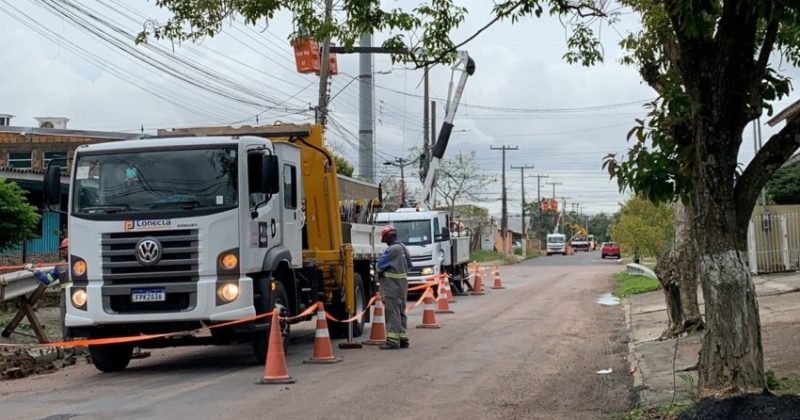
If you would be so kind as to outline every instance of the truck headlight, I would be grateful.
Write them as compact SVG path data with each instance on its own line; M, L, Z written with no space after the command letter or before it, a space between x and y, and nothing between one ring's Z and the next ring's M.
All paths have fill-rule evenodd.
M217 294L220 299L225 302L231 302L237 299L239 295L239 285L232 283L225 283L220 285L218 289Z
M72 303L76 308L80 308L85 306L87 302L88 298L87 291L86 293L85 289L80 288L78 289L74 289L72 293L71 298Z
M72 268L73 273L75 277L80 277L86 274L87 269L87 265L85 261L81 259L78 259L73 263Z
M432 275L434 271L432 266L428 267L423 267L421 270L421 274L424 275Z

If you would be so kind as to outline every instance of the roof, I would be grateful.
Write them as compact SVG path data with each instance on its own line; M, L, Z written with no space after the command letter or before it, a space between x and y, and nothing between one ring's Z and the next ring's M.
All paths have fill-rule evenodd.
M45 171L27 168L0 167L0 178L4 178L15 181L25 181L42 182ZM61 184L69 184L69 176L61 176Z
M229 135L224 137L179 137L161 138L141 139L129 140L114 142L100 143L82 146L79 150L82 152L95 151L111 151L135 148L161 147L202 146L206 146L230 144L232 145L237 144L238 139Z
M121 140L125 139L138 138L139 134L112 132L80 130L48 128L11 126L0 126L0 133L32 134L39 135L67 136L80 137L86 137L104 139L112 139Z
M797 100L772 118L766 122L767 124L772 127L785 120L791 119L795 118L800 111L800 100Z

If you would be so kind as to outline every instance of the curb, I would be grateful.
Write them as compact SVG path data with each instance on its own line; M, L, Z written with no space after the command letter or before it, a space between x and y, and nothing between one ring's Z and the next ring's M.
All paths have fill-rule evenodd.
M628 352L627 359L630 364L630 373L633 377L633 391L637 394L638 404L645 400L644 394L648 387L644 383L644 378L640 366L640 359L636 354L633 334L631 308L630 299L625 297L622 302L625 320L625 325L628 332L628 343L627 341Z

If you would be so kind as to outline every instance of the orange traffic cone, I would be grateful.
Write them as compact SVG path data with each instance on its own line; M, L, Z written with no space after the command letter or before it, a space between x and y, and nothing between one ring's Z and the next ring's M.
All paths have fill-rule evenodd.
M384 314L384 308L380 296L376 301L371 322L370 336L368 340L363 342L363 344L372 345L380 345L385 343L387 338Z
M422 319L422 324L417 325L417 328L436 329L440 328L440 326L437 322L435 316L433 293L431 289L427 289L425 293L423 318Z
M444 273L443 275L442 273L442 282L444 283L445 287L445 293L448 299L448 303L457 303L454 299L450 283L448 274Z
M480 271L480 266L476 264L475 269L475 276L473 288L471 295L485 295L482 284L482 277Z
M438 308L435 313L445 314L443 313L455 313L449 308L449 304L444 286L443 287L443 282L440 282L438 292L438 299L437 297L438 304Z
M502 282L499 271L499 267L495 264L495 271L494 284L492 288L493 289L505 289L505 288L502 284Z
M288 384L297 382L290 376L289 377L283 346L283 342L280 327L280 322L277 310L273 310L273 313L269 335L268 349L267 353L264 376L256 382L260 384Z
M324 309L321 304L317 311L317 322L314 343L314 349L312 358L304 360L303 363L314 364L325 364L341 362L342 358L336 358L333 354L331 342Z

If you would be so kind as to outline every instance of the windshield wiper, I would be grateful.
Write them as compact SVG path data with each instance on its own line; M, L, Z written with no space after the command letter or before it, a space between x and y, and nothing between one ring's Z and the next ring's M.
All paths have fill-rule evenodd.
M179 207L185 210L192 210L202 206L201 203L195 200L184 200L182 201L177 201L159 202L150 204L148 208L151 209L162 208Z
M105 205L89 206L80 208L80 212L84 212L89 213L97 212L99 211L107 213L114 213L125 210L130 210L131 208L126 204L117 204L115 205Z

